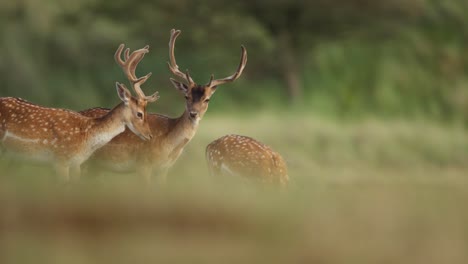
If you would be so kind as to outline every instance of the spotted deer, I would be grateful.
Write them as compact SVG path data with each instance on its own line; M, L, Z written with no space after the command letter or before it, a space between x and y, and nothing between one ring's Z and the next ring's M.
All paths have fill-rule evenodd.
M277 183L285 187L289 180L287 166L280 154L274 151L269 147L252 138L238 135L226 135L210 143L206 148L206 160L211 176L224 175L250 177L254 177L261 181L271 183Z
M0 98L0 146L6 153L28 159L43 161L52 163L60 179L66 182L70 179L70 174L74 177L80 177L80 165L90 157L92 153L104 145L117 135L124 131L126 126L140 139L149 141L152 137L152 133L148 125L146 111L147 102L155 102L158 98L157 92L150 96L145 96L140 86L149 78L150 74L143 77L129 79L138 96L134 98L124 84L116 83L117 94L122 102L104 115L97 117L86 117L70 110L44 107L36 105L19 98L5 97ZM136 67L143 57L150 50L146 47L135 51L130 56L127 49L125 55L126 61L121 65L124 71L134 73ZM122 44L117 51L124 49Z
M185 96L185 110L181 116L173 118L158 114L148 114L148 122L154 137L148 142L143 142L137 137L127 131L121 134L95 153L89 162L92 169L105 169L117 172L131 172L135 171L149 184L152 174L158 174L158 180L164 183L168 169L174 164L181 154L184 148L194 136L201 120L208 108L209 102L211 97L219 85L232 82L239 78L245 67L247 60L247 50L241 45L241 58L240 63L235 73L228 77L215 80L213 74L207 84L201 85L196 84L190 76L188 71L184 73L180 71L175 59L174 50L175 42L181 31L172 29L169 44L169 54L170 60L168 64L170 71L176 76L184 80L183 82L174 79L170 79L175 88ZM101 108L94 108L79 112L83 115L97 117L105 114L110 110Z

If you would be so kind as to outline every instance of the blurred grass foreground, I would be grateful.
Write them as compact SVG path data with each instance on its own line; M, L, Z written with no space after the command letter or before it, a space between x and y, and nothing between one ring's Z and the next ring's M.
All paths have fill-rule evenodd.
M149 107L149 111L176 116L184 110L183 96L170 84L167 66L169 31L174 28L183 30L175 51L180 69L188 69L196 82L204 84L212 73L218 78L230 75L238 64L240 44L248 49L248 63L242 76L235 82L217 90L195 136L169 173L167 185L143 186L136 175L105 173L69 186L58 186L50 167L0 158L0 264L21 263L242 263L468 263L468 68L468 0L263 0L241 1L211 0L195 1L183 0L134 1L58 0L52 1L16 0L0 2L0 96L22 97L37 104L80 110L96 106L111 107L117 103L113 83L126 81L112 57L118 45L124 43L133 50L150 44L150 52L141 63L138 74L154 73L143 89L160 91L161 99ZM203 152L208 143L226 134L242 134L259 140L281 153L288 163L291 184L284 190L234 178L209 178Z
M468 257L468 214L465 209L468 198L468 139L462 127L445 127L423 122L384 121L376 120L343 123L313 116L296 117L261 114L255 117L236 118L213 115L204 119L199 131L171 172L166 186L142 186L135 175L105 174L65 188L56 184L49 168L31 165L11 169L15 164L3 164L0 189L0 263L297 263L466 263ZM237 179L209 179L204 159L204 146L216 137L230 133L247 134L259 138L283 154L290 167L291 184L285 191ZM7 168L11 173L3 175Z

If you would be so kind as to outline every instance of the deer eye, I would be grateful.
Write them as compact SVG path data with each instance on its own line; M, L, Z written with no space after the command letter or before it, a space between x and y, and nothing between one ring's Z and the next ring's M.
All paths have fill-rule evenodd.
M141 119L143 118L143 113L141 112L137 112L137 117Z
M185 94L185 99L188 100L190 98L186 95Z
M205 103L207 103L211 100L209 99L204 100Z

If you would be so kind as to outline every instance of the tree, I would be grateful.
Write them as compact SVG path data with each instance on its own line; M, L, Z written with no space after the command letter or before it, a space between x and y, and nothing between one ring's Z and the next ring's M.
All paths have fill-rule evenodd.
M278 59L276 71L281 74L291 102L297 102L303 94L303 88L301 75L304 53L314 48L315 44L324 39L333 39L345 37L354 32L362 32L363 27L367 27L366 31L386 22L396 22L400 23L420 13L421 9L421 1L395 0L391 1L385 0L316 0L312 1L292 0L259 0L246 2L241 5L241 11L254 18L268 31L274 41L276 48L273 57Z

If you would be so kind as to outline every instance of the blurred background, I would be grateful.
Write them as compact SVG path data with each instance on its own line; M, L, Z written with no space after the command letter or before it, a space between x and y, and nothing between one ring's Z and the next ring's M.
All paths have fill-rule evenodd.
M143 187L128 180L137 176L107 174L64 190L56 185L51 168L0 160L0 235L0 263L126 263L131 261L171 263L420 263L468 263L468 214L465 207L468 197L468 0L252 0L248 1L130 0L99 1L95 0L16 0L0 2L0 96L21 97L37 104L80 110L97 106L112 107L119 102L113 85L116 81L129 83L112 57L119 44L124 43L133 50L150 44L150 52L138 66L137 76L154 73L143 89L148 93L158 90L162 98L149 107L149 111L176 117L184 111L184 97L172 87L167 66L170 29L182 30L176 44L176 58L181 69L189 69L196 83L207 83L211 74L220 79L232 74L239 64L241 44L248 49L248 62L243 74L236 82L219 87L196 134L170 172L167 186ZM290 186L284 191L239 183L234 178L221 183L208 177L204 159L205 145L219 137L232 133L247 135L266 143L283 155L289 166Z
M1 96L20 96L40 104L78 109L115 104L117 97L113 96L114 82L126 80L112 57L119 44L124 43L133 50L150 44L151 51L138 70L141 75L150 71L155 74L145 86L148 91L159 90L162 98L154 108L161 112L180 113L182 98L169 83L170 74L167 68L169 32L172 28L183 30L176 46L176 56L181 69L189 69L197 83L207 83L211 72L217 77L229 76L237 67L241 43L247 47L249 59L246 71L236 83L225 87L212 103L210 112L232 113L264 109L271 111L287 111L295 109L342 117L373 115L388 117L421 117L445 121L468 121L467 52L468 22L465 15L468 10L468 2L461 0L341 0L287 1L283 0L227 1L186 1L182 0L136 1L59 0L55 1L20 0L0 2L1 56L0 60Z

